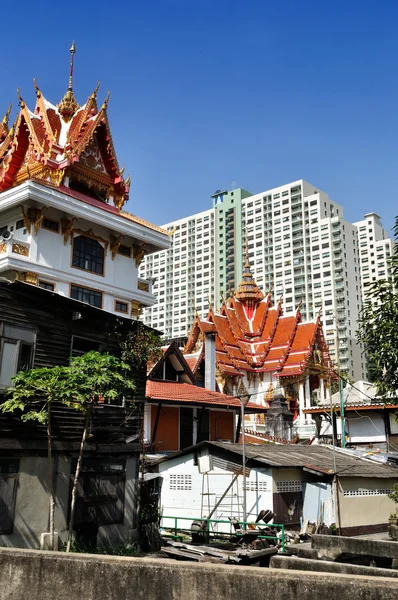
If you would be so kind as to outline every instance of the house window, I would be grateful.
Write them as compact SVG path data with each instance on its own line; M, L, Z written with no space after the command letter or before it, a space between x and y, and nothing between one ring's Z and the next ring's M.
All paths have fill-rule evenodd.
M71 298L91 305L102 309L102 293L95 290L74 285L71 285L71 291L70 296Z
M125 460L86 459L83 462L79 479L76 504L76 511L73 525L75 528L87 523L94 523L98 526L123 523L124 519L125 473ZM73 484L73 478L76 467L76 460L71 480Z
M0 389L12 385L11 379L17 372L29 370L32 366L33 358L33 353L36 336L35 330L4 324L1 337L0 356Z
M104 270L104 248L97 240L81 235L74 238L73 243L73 252L72 265L73 267L83 269L98 274L103 274Z
M16 459L0 459L0 534L11 534L13 530L14 515L15 509L15 502L17 486L17 481L19 469L19 461Z
M116 300L115 301L115 311L124 313L128 313L128 303Z
M117 252L119 254L129 257L131 256L131 248L125 245L120 244L118 249Z
M42 288L50 291L54 291L55 289L55 285L52 283L45 281L39 280L38 285Z
M57 233L59 232L59 222L51 219L45 218L43 220L42 226L43 228L51 231Z
M71 351L71 356L80 356L85 354L90 351L101 351L101 346L100 342L76 336L73 336L72 340Z

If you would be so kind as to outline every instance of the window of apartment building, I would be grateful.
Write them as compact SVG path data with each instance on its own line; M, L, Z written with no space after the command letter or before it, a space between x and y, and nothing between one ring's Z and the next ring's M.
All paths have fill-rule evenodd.
M1 326L0 349L0 388L4 388L8 386L12 385L11 379L17 372L29 370L32 366L33 362L34 347L36 339L36 330L10 325L4 322Z
M19 467L19 460L12 458L0 458L0 504L1 508L0 513L0 534L11 534L13 530L15 507Z
M102 308L102 300L103 296L101 292L88 288L86 288L75 285L71 285L70 297L72 298L99 308Z
M72 264L73 267L85 270L102 275L104 271L104 249L99 241L83 235L79 235L73 239Z

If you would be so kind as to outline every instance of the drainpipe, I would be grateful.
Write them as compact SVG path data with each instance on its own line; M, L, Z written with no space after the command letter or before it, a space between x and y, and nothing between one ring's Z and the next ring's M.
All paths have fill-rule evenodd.
M335 475L335 480L334 478L335 488L336 499L337 517L338 533L340 537L341 535L341 513L340 509L339 488L339 483L338 478L336 473Z
M341 440L342 444L342 448L346 448L345 427L345 418L344 395L343 380L339 373L339 382L340 404L340 408L341 424L342 436Z

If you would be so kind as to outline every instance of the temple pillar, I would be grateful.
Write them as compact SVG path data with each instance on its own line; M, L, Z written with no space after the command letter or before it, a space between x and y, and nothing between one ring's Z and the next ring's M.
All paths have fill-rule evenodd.
M299 404L299 420L300 424L304 424L305 422L305 416L303 412L303 410L305 407L305 398L304 385L302 381L301 380L298 384Z
M205 336L205 388L210 390L215 391L216 385L216 342L214 334L210 334L206 333Z
M306 377L305 382L305 406L306 410L311 408L311 400L310 385L310 381L309 377ZM305 414L305 421L308 423L312 421L312 416L307 414L306 416Z
M144 429L143 435L144 433L144 440L148 441L149 443L151 440L152 427L151 420L151 405L145 403L144 408L144 421L143 425Z
M321 376L320 381L320 401L322 402L325 398L325 389L324 380Z

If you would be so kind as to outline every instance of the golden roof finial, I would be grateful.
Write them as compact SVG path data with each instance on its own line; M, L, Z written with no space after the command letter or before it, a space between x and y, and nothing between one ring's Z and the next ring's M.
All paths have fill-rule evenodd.
M3 116L2 124L6 126L8 125L9 117L11 112L12 106L11 102L9 102L9 107L4 117Z
M97 95L100 85L100 80L99 82L98 80L97 85L92 94L92 98L95 99Z
M302 296L300 301L297 307L296 312L300 312L301 308L302 305L304 300L304 296Z
M19 105L22 109L23 108L25 107L25 103L22 97L21 96L20 92L20 88L17 88L17 93L19 101Z
M73 93L73 78L74 60L74 56L76 52L75 44L73 41L70 51L71 56L70 65L70 69L68 87L67 91L61 101L57 107L59 112L63 118L66 123L69 122L79 107Z
M109 100L110 96L110 91L108 90L106 98L102 106L102 109L105 110L106 110Z
M124 164L123 166L119 171L119 175L122 176L124 172L125 168Z
M33 81L34 87L36 91L36 96L39 98L41 96L41 92L37 84L36 78L34 78Z
M199 318L199 314L195 303L195 299L193 297L192 301L195 314L196 317Z
M211 311L213 310L211 300L209 295L208 299L209 309Z
M125 185L128 187L130 186L131 182L131 177L129 174L127 178L125 181Z

